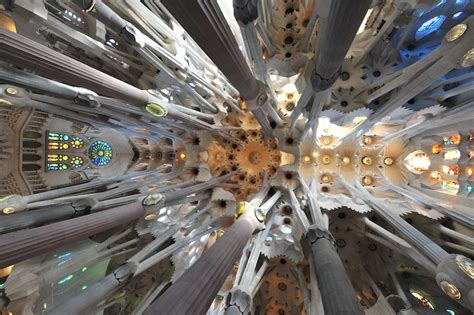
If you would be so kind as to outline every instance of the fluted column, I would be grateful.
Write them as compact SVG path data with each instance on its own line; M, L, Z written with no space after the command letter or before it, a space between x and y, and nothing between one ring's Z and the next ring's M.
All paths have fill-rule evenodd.
M234 263L242 253L243 249L250 238L256 226L248 216L243 215L229 228L225 232L224 236L218 239L214 245L198 259L198 261L193 265L156 301L144 312L145 315L160 314L166 314L170 315L175 314L205 314L209 308L231 270Z
M436 271L436 281L445 294L471 310L474 310L474 273L472 269L474 262L470 259L461 255L450 254L414 227L401 218L398 213L385 204L384 201L370 195L361 185L356 183L359 187L355 189L343 181L340 181L348 190L357 193L370 206L408 242L414 246L430 260L437 265Z
M364 314L360 304L357 299L356 293L351 284L341 260L335 249L333 237L329 232L314 228L309 230L307 237L311 244L312 256L314 263L325 314L332 315L351 315Z
M202 7L199 0L163 0L162 2L172 15L189 34L217 66L227 78L232 85L238 90L242 97L248 100L256 98L259 92L259 87L246 62L229 27L222 18L223 16L218 7L212 5L217 2L206 0L202 1Z
M229 293L230 297L230 305L226 307L225 312L224 310L224 315L247 315L252 313L253 305L253 296L249 292L242 290L238 288L235 288Z
M313 88L317 91L321 91L327 89L336 81L342 64L363 19L369 8L372 1L368 0L351 1L341 0L325 0L323 6L329 6L329 11L327 16L320 17L320 28L318 32L319 36L318 42L319 52L316 60L316 64L314 73L316 77L312 79L313 83Z
M377 207L373 207L379 215L389 224L409 243L416 247L431 260L437 265L447 257L450 255L446 251L417 229L411 225L402 218L396 213L384 207Z
M26 228L38 226L54 221L61 220L70 219L81 214L90 209L91 203L86 200L79 200L69 203L51 206L40 209L29 211L24 211L7 215L0 216L0 234L3 233L11 232Z
M54 309L45 312L48 315L62 315L67 314L71 315L78 314L91 314L95 313L96 305L110 296L110 294L117 290L125 284L127 279L131 278L134 270L134 264L126 264L121 266L105 277L101 280L88 287L87 290L83 291L75 296L59 304Z
M21 35L9 32L5 30L0 30L0 55L2 60L18 66L27 68L50 78L58 80L62 82L76 86L81 86L92 90L100 94L123 99L129 101L132 105L145 106L149 100L149 94L146 92L86 65L78 61L31 40Z
M28 88L28 89L37 90L63 98L67 99L86 105L93 107L96 107L100 105L95 98L94 92L81 88L71 86L35 75L30 73L26 73L9 67L0 67L0 79L3 82Z
M122 206L80 217L43 226L31 229L0 235L0 268L2 268L57 248L64 244L99 233L120 225L125 224L137 219L146 213L140 201L132 204Z
M374 207L381 216L406 240L415 246L437 265L436 276L436 281L445 294L454 300L471 310L474 310L474 274L471 267L474 263L471 259L460 255L450 254L414 227L404 220L397 214L384 207Z

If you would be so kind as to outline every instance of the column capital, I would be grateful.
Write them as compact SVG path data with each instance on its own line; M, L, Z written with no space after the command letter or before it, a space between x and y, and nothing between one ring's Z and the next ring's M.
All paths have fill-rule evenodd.
M457 254L451 254L438 264L436 275L436 281L438 285L446 295L471 310L474 310L474 261L467 257Z
M244 290L240 288L233 288L229 293L229 304L225 311L224 315L245 314L251 314L253 307L253 297L249 293Z
M307 240L309 241L311 245L317 242L317 240L321 239L322 238L329 240L331 244L333 244L334 247L335 240L331 233L327 230L325 230L321 229L316 226L312 225L309 229L306 236Z
M265 215L261 209L257 206L249 202L241 202L239 206L243 208L243 209L239 210L243 212L240 218L248 220L252 225L255 231L263 230L265 228L264 223L265 219Z

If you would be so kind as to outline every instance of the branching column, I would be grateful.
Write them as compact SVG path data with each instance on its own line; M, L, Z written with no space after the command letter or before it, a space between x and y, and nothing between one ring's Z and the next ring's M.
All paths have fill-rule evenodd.
M57 248L64 244L99 233L120 225L128 223L145 215L145 210L140 202L122 206L80 217L43 226L36 228L0 235L0 268L8 266Z
M149 94L146 92L84 64L23 36L0 29L0 55L3 61L9 62L15 65L27 68L36 72L65 83L84 87L105 95L124 99L137 106L143 106L149 102Z
M408 223L396 213L385 207L374 204L373 207L389 224L393 226L400 235L408 242L412 244L417 248L437 265L436 281L445 294L471 310L474 310L474 272L473 270L474 262L470 259L461 255L450 254L414 227Z
M97 304L108 297L111 293L127 283L126 281L131 278L134 270L133 264L124 264L98 282L91 285L87 290L76 295L62 303L59 303L57 307L44 313L47 315L80 314L93 314Z
M161 314L205 314L209 308L231 270L234 263L242 253L243 249L250 238L255 228L255 224L249 216L243 215L230 227L226 230L224 236L217 240L213 246L199 258L197 262L193 265L156 301L145 311L144 315Z
M431 260L437 265L442 261L449 255L447 252L417 229L408 223L396 213L382 207L374 207L377 211L377 213L383 217L389 224L393 226L400 235L409 243L415 246Z
M259 90L257 82L253 76L225 20L221 19L222 13L216 9L214 1L203 1L201 6L201 1L177 0L164 0L162 2L173 16L190 35L209 57L218 67L227 78L232 85L236 88L244 99L251 100L258 96Z
M318 33L321 34L318 40L319 53L316 60L316 64L312 80L313 88L317 91L327 90L336 80L345 57L352 43L362 21L370 6L371 1L367 0L352 1L336 0L326 0L320 2L329 7L329 11L326 16L320 17L320 21L321 27Z
M90 203L86 200L78 200L64 204L49 206L38 210L28 211L24 211L4 216L3 215L0 221L0 233L4 233L11 232L26 228L33 227L60 220L70 219L76 216L82 215L85 212L90 209Z
M336 251L332 235L327 231L314 228L309 230L307 237L311 245L312 253L323 304L325 313L329 315L351 315L364 314L360 304L357 299L355 290L354 290L339 256Z

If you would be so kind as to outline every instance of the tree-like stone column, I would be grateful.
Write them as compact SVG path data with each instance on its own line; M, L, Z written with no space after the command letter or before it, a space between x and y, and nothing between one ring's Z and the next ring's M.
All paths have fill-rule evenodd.
M338 77L341 66L358 30L360 25L370 6L371 1L367 0L352 1L336 0L326 0L321 2L322 6L328 7L328 14L323 14L320 18L320 29L318 32L320 38L318 38L320 50L318 54L312 79L313 88L317 91L325 90L332 86Z
M311 228L306 236L311 245L313 259L322 299L325 314L336 315L351 315L364 314L360 304L357 299L356 293L351 284L341 260L334 245L334 240L331 234L327 231L316 228Z
M59 247L64 244L84 238L94 234L102 232L114 227L131 222L145 215L146 212L140 201L132 204L118 207L88 215L43 226L31 229L0 235L0 268L3 268Z
M459 255L450 254L429 238L413 226L406 222L391 206L386 204L381 200L368 195L368 193L359 187L360 196L369 205L389 224L397 231L400 236L415 247L428 258L437 265L436 276L435 274L436 281L443 292L454 300L471 310L474 310L474 262L469 258Z
M259 92L259 88L257 82L253 76L236 41L231 34L230 29L225 20L220 19L222 15L218 7L215 7L214 1L165 0L161 1L166 8L202 49L217 66L237 90L244 99L249 100L256 98Z
M80 62L53 50L45 46L18 34L12 33L5 30L0 30L0 54L3 60L19 66L27 68L53 79L66 83L87 88L101 94L123 99L128 101L132 104L139 106L143 106L148 103L150 97L148 93Z
M214 245L198 259L198 261L193 265L156 301L144 312L145 315L160 314L205 314L209 308L231 270L234 263L242 253L242 251L257 226L258 222L252 213L245 213L229 228L225 232L224 236L218 239Z
M450 255L442 248L417 229L407 222L395 212L377 203L373 207L380 216L389 224L409 243L416 247L433 262L437 265Z
M88 287L88 289L76 295L69 299L64 303L61 303L55 308L46 312L46 315L80 314L93 314L98 303L104 300L113 292L126 284L128 280L132 277L135 267L133 264L123 264L111 273L99 281Z
M3 216L0 221L0 234L11 232L26 228L38 226L55 221L69 219L73 218L75 216L79 216L83 214L91 208L92 202L84 199L67 203L45 207L41 209L30 211L24 211Z

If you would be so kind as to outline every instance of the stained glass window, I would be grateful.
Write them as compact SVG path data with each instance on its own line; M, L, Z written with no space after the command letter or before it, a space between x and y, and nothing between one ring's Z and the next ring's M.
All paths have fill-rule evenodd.
M98 166L102 166L106 165L111 161L112 157L112 149L110 145L106 142L101 140L98 140L91 143L88 154L90 161L94 164Z
M429 169L430 165L431 165L431 161L427 155L422 151L415 151L408 155L404 162L408 169L413 172L419 174Z
M431 299L427 294L420 290L412 289L410 289L410 293L425 307L430 309L435 310L435 306Z
M438 8L447 3L447 0L439 0L436 4L427 10L423 12L420 12L422 13L418 16L422 16L433 11L437 8ZM462 0L460 1L464 1L466 0Z
M69 168L69 164L67 163L48 163L47 166L48 171L55 171L68 170Z
M468 183L465 185L465 188L467 193L471 193L473 189L471 185Z
M471 176L473 172L473 169L471 167L467 167L466 170L466 174L469 176Z
M47 157L48 162L57 162L68 161L69 157L67 155L63 154L48 154Z
M56 283L60 285L61 285L67 282L68 281L69 281L74 277L71 273L71 275L69 275L63 278Z
M78 137L73 137L71 141L71 145L73 148L78 149L82 148L84 145L84 140Z
M443 155L444 160L456 160L460 158L461 154L459 150L452 150L445 152Z
M67 150L71 148L77 149L81 149L84 145L84 141L81 137L66 135L68 134L58 133L48 132L47 138L48 142L48 149L51 150Z
M420 26L416 32L415 37L416 40L419 40L432 33L437 31L441 26L447 17L444 15L440 15L432 18L425 22Z
M443 190L447 190L448 192L457 193L459 190L459 185L457 181L453 180L444 180L442 183L442 188Z
M436 171L433 171L430 173L430 177L434 180L438 181L441 180L441 176L440 172Z
M60 133L50 133L52 132L48 133L48 140L53 141L68 141L70 137L68 135Z
M47 142L48 152L46 157L47 159L47 171L64 171L72 168L77 169L82 167L87 162L85 158L77 155L74 151L85 148L86 140L78 136L54 132L47 132Z
M69 148L69 144L65 142L49 142L48 145L48 149L51 150L67 150Z
M444 137L443 140L444 144L447 145L457 145L459 144L461 140L461 136L457 135L453 135L455 136Z
M78 156L74 156L71 160L71 164L73 168L77 168L76 169L81 167L84 163L84 159L83 158Z
M442 169L443 173L447 175L459 175L460 171L460 167L456 165L452 166L443 166Z
M435 154L439 154L442 150L442 149L441 145L437 144L434 144L432 147L432 153Z

